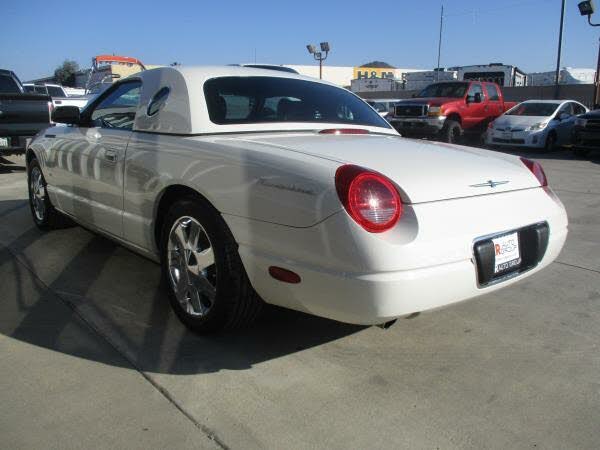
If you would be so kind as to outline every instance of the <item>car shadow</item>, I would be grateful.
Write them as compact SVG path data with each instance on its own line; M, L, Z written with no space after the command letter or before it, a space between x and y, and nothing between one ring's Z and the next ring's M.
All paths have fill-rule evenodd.
M21 230L19 236L0 239L0 278L5 289L0 304L0 332L13 338L38 346L107 364L120 365L154 373L191 374L248 369L257 364L327 343L357 332L365 328L336 322L289 310L268 306L255 324L245 329L206 336L197 335L186 329L171 311L158 265L102 237L77 227L44 233L31 226ZM4 214L2 227L26 223L29 212L25 201L16 202L0 202L0 214ZM114 352L99 351L98 340L116 349L123 358L115 358ZM95 336L95 340L85 337L85 330Z
M12 158L17 161L10 160L0 156L0 174L7 173L21 172L25 172L26 169L25 164L25 158Z

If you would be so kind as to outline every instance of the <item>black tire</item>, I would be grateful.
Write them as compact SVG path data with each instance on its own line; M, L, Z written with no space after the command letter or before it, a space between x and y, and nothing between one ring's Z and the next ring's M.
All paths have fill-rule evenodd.
M557 138L555 132L550 132L552 133L549 133L546 139L545 146L545 151L553 151L557 149L556 142L557 144Z
M590 152L590 150L585 148L578 147L574 147L573 150L574 154L579 157L586 157Z
M160 237L160 252L163 281L168 290L171 306L181 322L194 332L205 334L222 330L239 328L252 322L259 314L263 305L262 299L256 294L249 281L238 252L238 246L226 224L219 213L203 198L190 197L178 201L171 206L164 221ZM201 225L213 250L214 260L214 269L210 275L215 287L215 298L207 312L201 316L191 314L187 312L177 298L170 273L168 254L169 236L174 225L183 217L191 217Z
M27 174L29 201L30 208L33 220L36 226L40 229L46 231L63 228L73 225L73 222L67 217L55 209L50 200L46 187L46 183L40 164L34 157L27 165ZM40 196L37 196L38 201L36 203L36 196L32 184L33 179L38 176L38 172L41 179L41 183L38 189L38 193L44 197L40 200Z
M459 142L463 132L462 128L459 122L451 119L446 119L443 129L439 132L439 140L443 142L450 143L455 143Z

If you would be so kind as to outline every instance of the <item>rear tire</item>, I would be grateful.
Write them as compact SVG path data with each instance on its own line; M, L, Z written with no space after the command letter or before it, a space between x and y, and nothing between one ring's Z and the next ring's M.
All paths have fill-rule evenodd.
M459 142L463 132L462 128L459 122L455 121L456 120L447 119L444 124L443 128L440 132L440 141L448 143L455 143Z
M183 324L195 332L203 334L228 329L238 328L253 321L260 312L263 302L251 286L238 253L237 244L222 217L211 205L202 198L190 197L174 203L169 210L165 219L161 233L160 248L163 278L169 292L169 300L174 311Z
M37 159L33 158L27 165L28 184L29 202L33 220L36 226L40 229L46 231L57 229L64 228L73 224L71 220L56 210L52 204L48 195L46 184L41 168Z

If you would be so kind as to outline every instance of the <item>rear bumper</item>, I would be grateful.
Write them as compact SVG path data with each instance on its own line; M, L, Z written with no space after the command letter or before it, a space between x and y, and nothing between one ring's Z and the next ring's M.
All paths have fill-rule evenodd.
M458 302L491 292L514 283L544 268L558 256L567 236L567 220L564 208L552 192L539 188L499 194L405 206L404 217L392 231L376 235L365 232L342 211L313 227L301 229L261 223L257 224L238 217L225 217L239 244L240 255L253 286L266 302L345 322L359 324L378 324L408 314ZM512 230L547 221L549 228L548 245L543 257L535 267L514 277L480 287L474 253L474 244L479 238ZM296 285L275 281L268 273L269 266L279 266L298 273L302 281Z
M271 300L282 295L295 300L300 307L294 308L316 315L348 323L367 325L380 324L413 313L432 309L463 301L489 293L513 284L544 268L556 259L564 244L567 234L567 228L552 231L544 257L534 268L513 277L485 287L478 287L477 271L474 261L469 259L423 268L390 272L381 272L366 274L346 274L342 272L327 272L307 267L296 268L302 279L300 284L282 287L261 289L259 293L269 302L280 304ZM245 259L252 258L257 266L267 267L271 265L279 266L286 263L263 255L244 254Z

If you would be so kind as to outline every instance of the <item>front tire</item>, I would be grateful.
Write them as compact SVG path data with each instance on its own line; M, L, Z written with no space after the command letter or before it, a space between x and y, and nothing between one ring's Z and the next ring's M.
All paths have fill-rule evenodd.
M28 182L29 202L33 220L36 226L40 229L45 231L62 228L71 225L71 221L65 216L56 210L51 202L47 192L45 179L38 161L34 158L27 165Z
M168 289L171 306L178 317L189 329L202 334L239 327L249 323L256 318L262 307L262 301L254 291L250 284L237 250L237 245L222 217L209 203L200 198L187 198L174 203L169 210L165 219L161 234L160 247L163 278Z
M440 141L448 143L458 143L463 133L460 123L456 121L451 119L447 119L444 124L443 128L440 132Z
M546 139L545 146L545 150L548 151L553 151L556 149L557 139L556 134L552 132L550 133L549 133Z

